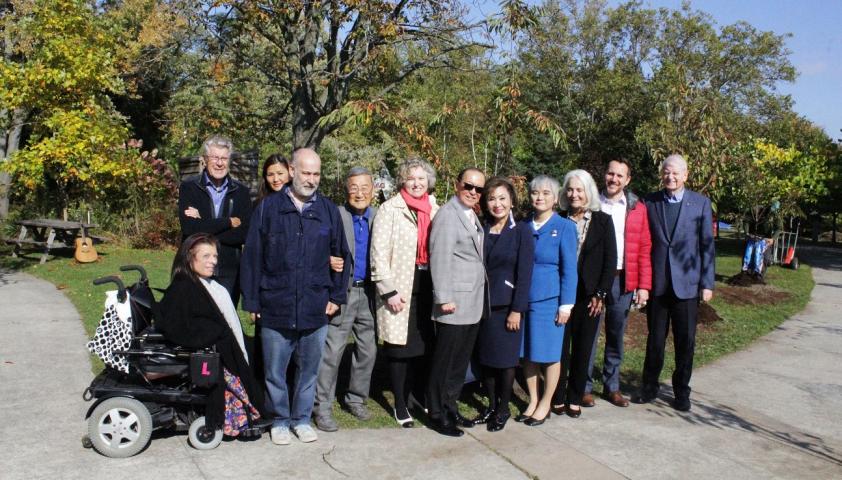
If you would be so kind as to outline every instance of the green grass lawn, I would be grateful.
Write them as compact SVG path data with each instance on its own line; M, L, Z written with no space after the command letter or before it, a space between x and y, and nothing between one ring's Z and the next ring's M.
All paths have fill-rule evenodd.
M699 327L695 361L696 368L745 347L757 338L771 331L788 317L804 308L809 299L814 284L810 268L804 265L797 271L779 267L771 267L767 273L765 293L788 292L789 296L771 304L755 305L734 301L735 294L725 298L717 293L740 287L730 287L719 281L712 305L723 320ZM91 280L108 275L120 275L128 285L138 278L135 272L119 273L119 266L129 264L139 264L148 271L151 287L163 288L167 287L174 250L137 250L105 245L97 247L101 257L96 263L79 264L71 258L59 256L42 265L38 264L38 254L16 259L8 256L9 250L0 250L0 267L22 270L51 282L64 292L77 308L88 336L92 336L102 314L105 286L93 286ZM362 423L335 405L334 411L337 420L343 428L377 427L395 427L390 406L392 400L384 361L379 357L373 377L369 405L374 417L370 422ZM645 320L636 316L630 324L622 373L623 390L630 393L637 387L645 353ZM733 240L722 240L717 243L716 271L718 280L723 280L740 271L743 244ZM483 402L482 396L474 390L464 392L460 409L467 416L473 415ZM673 368L671 340L668 340L668 353L662 379L668 380ZM341 392L347 383L347 357L343 363L337 391ZM246 334L253 335L253 326L247 321L245 312L240 312ZM522 397L513 402L513 412L526 404ZM93 371L97 372L103 368L98 359L92 357ZM600 345L595 372L601 368L602 349ZM593 391L600 392L601 386L598 379Z

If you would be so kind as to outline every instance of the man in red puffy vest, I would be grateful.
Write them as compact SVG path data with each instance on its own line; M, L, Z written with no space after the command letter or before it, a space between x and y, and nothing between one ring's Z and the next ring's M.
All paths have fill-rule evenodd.
M611 215L614 224L618 258L615 277L605 311L599 321L604 319L606 339L603 367L603 397L618 407L626 407L630 402L620 393L619 376L623 353L623 344L628 315L632 303L641 306L646 305L652 285L651 240L647 210L643 201L626 189L631 179L631 166L625 158L618 158L608 163L605 174L605 188L600 197L602 211ZM594 405L591 376L597 344L598 335L594 341L588 369L589 376L582 403L586 407Z

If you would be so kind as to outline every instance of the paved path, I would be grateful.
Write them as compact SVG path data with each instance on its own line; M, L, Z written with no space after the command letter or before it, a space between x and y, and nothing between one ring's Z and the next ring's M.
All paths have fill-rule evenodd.
M124 478L224 478L233 473L246 478L463 478L467 479L586 478L842 478L842 320L842 253L815 249L808 260L813 262L816 288L808 308L744 351L727 357L694 373L693 411L681 415L668 407L666 396L653 404L620 409L601 402L578 419L554 418L538 429L510 423L502 433L491 434L477 427L462 439L447 439L422 428L342 431L334 434L321 433L318 443L276 447L266 437L256 442L227 442L209 453L190 449L184 435L156 436L148 449L132 459L112 460L80 447L80 439L86 429L84 417L88 404L80 398L91 377L82 326L70 302L53 285L22 273L0 273L0 479L58 478L103 479Z

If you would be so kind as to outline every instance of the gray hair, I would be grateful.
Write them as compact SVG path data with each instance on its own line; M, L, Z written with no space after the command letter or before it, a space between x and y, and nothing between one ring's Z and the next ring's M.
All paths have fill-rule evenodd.
M688 171L688 166L686 161L682 155L678 154L671 154L662 161L660 165L659 170L661 173L665 169L666 165L670 163L674 164L683 169L684 173Z
M411 170L418 167L422 169L427 174L428 191L432 191L436 182L436 173L433 167L426 161L418 157L410 157L401 164L398 169L398 177L399 187L403 187L409 176Z
M599 196L599 192L595 182L591 175L586 171L581 169L577 169L569 172L565 175L562 190L562 194L559 198L559 206L561 210L569 210L569 204L567 199L566 192L569 186L569 182L574 178L578 179L582 183L588 202L586 208L592 211L599 211L601 207Z
M234 148L233 143L230 139L221 135L214 134L210 137L204 141L201 150L201 156L203 157L207 156L208 150L212 147L227 149L230 154L234 152Z
M351 168L347 173L345 177L345 183L347 184L348 180L353 177L364 175L371 177L373 182L373 176L369 169L360 166L356 166Z
M558 180L554 178L547 175L538 175L530 181L529 186L529 191L531 192L537 190L542 187L548 185L556 198L559 199L559 194L560 186Z

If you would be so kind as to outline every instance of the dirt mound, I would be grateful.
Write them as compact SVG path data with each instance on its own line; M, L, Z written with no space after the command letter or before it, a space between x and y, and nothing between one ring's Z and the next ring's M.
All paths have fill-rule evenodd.
M744 271L743 271L725 280L727 284L735 286L741 286L745 287L755 285L765 285L763 278L758 275L754 274Z
M708 325L717 322L722 321L722 319L713 308L707 303L700 303L698 310L698 323L702 325Z
M645 349L648 332L647 318L645 312L637 311L630 311L626 332L624 338L627 348L641 348ZM700 328L704 328L722 320L713 307L706 303L701 303L699 306L697 322ZM719 294L720 290L716 290L716 294Z
M734 305L773 305L785 301L791 297L791 293L766 285L753 285L751 286L725 286L717 289L714 294L725 302Z

